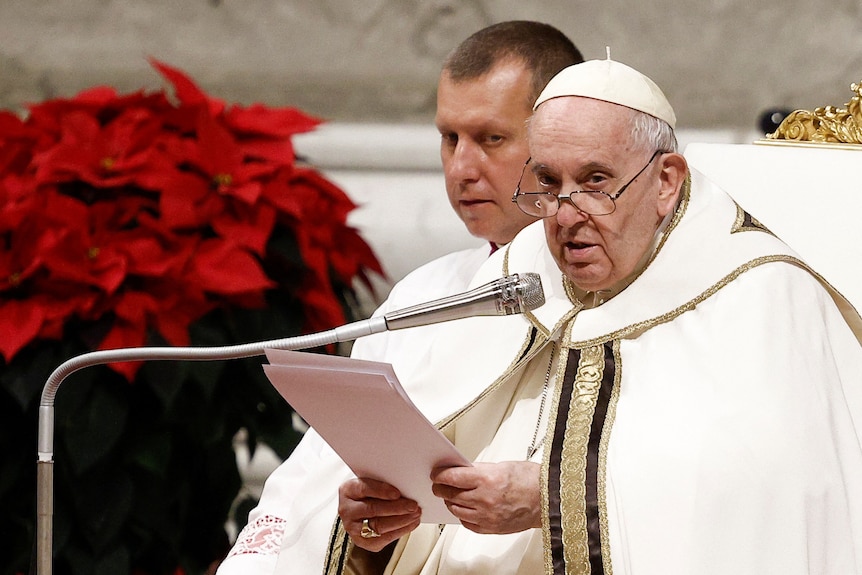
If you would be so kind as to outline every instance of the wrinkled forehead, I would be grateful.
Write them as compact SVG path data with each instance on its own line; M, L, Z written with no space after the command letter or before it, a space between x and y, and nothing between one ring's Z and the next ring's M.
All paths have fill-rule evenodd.
M631 123L634 112L624 106L585 97L572 96L555 98L542 103L535 111L529 123L528 140L531 154L535 157L552 156L570 149L614 149L620 147L624 149L632 147Z

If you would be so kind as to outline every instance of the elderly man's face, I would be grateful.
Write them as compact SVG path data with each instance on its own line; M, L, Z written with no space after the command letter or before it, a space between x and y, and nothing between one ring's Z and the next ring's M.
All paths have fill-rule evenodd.
M609 288L632 273L649 246L664 216L672 210L678 195L679 169L685 170L684 160L677 154L659 154L629 186L616 203L616 210L609 215L591 216L579 211L570 202L564 202L556 215L545 219L546 238L553 257L564 274L579 288L586 291L596 291ZM632 141L629 109L602 101L579 97L564 97L550 100L542 104L533 117L529 137L532 158L541 178L556 185L560 193L566 194L574 190L602 190L613 195L647 163L655 150L635 146Z
M508 243L523 227L536 220L523 213L511 201L522 168L528 157L526 121L531 114L531 74L520 61L503 61L479 78L454 83L444 70L438 84L436 124L441 136L441 157L450 203L472 235L500 244Z

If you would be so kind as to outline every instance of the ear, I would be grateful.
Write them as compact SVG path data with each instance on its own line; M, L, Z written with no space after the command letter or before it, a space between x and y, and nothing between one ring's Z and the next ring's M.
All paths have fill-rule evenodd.
M657 199L657 205L659 216L663 217L672 211L676 205L685 179L688 171L686 159L679 153L666 153L661 155L660 162L661 169L660 176L660 181L661 185Z

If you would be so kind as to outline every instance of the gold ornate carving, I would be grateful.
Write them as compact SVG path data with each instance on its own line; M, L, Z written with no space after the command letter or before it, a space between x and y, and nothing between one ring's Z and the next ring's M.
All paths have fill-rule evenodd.
M846 110L830 106L816 108L813 112L802 110L797 110L793 112L784 119L775 132L766 135L766 140L783 140L797 142L833 143L846 144L862 144L862 81L851 84L850 88L855 94L846 105Z

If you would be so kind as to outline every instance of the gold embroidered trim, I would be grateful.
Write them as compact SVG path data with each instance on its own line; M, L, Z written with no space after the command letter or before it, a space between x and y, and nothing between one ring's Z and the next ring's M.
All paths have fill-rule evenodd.
M574 307L574 308L562 316L550 330L529 310L524 312L525 317L529 319L530 323L538 329L541 335L548 339L552 339L552 334L557 333L559 329L582 309L583 305ZM512 273L509 266L509 255L512 242L506 248L504 255L503 270L503 275L508 275Z
M574 285L571 281L565 274L561 274L562 276L562 281L566 295L569 300L579 311L585 307L584 303L580 301L576 294Z
M524 365L538 353L549 340L550 334L546 328L527 310L524 314L530 319L530 323L538 329L538 336L534 342L532 350L527 353L530 346L530 335L529 330L512 362L507 366L502 375L493 382L479 395L466 405L442 420L438 421L436 425L439 429L444 430L474 405L498 388L504 380L512 374L515 370ZM508 276L508 261L510 245L506 247L504 255L503 274ZM519 362L520 357L524 358Z
M747 212L739 205L735 204L737 213L734 223L731 229L731 234L739 232L754 231L766 232L774 236L770 230Z
M811 272L810 268L799 259L788 255L772 255L757 258L735 269L715 284L696 297L671 311L656 317L624 327L604 335L586 340L574 342L570 340L571 331L567 330L564 340L564 346L577 348L591 346L604 342L624 338L632 334L642 332L664 323L671 321L683 313L692 310L699 304L709 298L738 277L743 273L761 265L774 262L786 262L803 268Z
M845 298L841 293L822 276L810 268L803 264L802 267L814 276L824 287L832 298L846 322L851 328L860 344L862 346L862 317L850 301Z
M333 528L331 531L330 540L332 543L328 550L326 561L329 569L324 568L324 575L342 575L344 572L338 568L343 561L350 553L353 544L349 539L341 521L337 517L333 524ZM347 547L345 550L345 542Z
M540 475L542 499L544 503L542 510L543 541L546 573L553 573L553 565L552 548L549 536L550 530L550 518L549 507L550 503L549 482L549 473L552 442L555 434L555 423L557 419L566 368L568 363L569 354L567 349L561 348L558 357L555 379L557 383L553 388L553 400L550 407L544 440L545 448L543 455Z
M489 394L494 392L507 378L512 376L515 371L525 366L531 359L537 355L552 338L570 319L576 315L580 308L573 308L561 317L550 332L530 311L524 313L530 320L530 324L537 329L537 337L530 347L530 333L528 331L515 358L498 378L493 382L479 395L466 405L449 416L441 420L436 424L439 429L444 430L462 415ZM503 275L509 275L508 257L511 244L508 245L504 254ZM519 356L523 359L518 361Z
M549 340L542 337L541 332L537 337L528 353L524 355L530 347L530 336L528 332L515 359L504 371L504 372L477 396L467 404L449 416L437 422L436 427L443 431L462 415L488 395L496 390L503 382L514 374L518 370L523 368L535 355L539 353ZM522 357L520 361L516 359Z
M548 425L546 429L545 442L546 447L543 454L540 476L542 497L542 519L545 574L554 574L552 547L550 536L550 492L549 488L551 448L555 432L562 392L565 370L569 357L569 353L567 349L561 347L555 379L558 383L554 388L554 395L549 414Z
M523 314L539 331L545 338L550 338L550 333L546 327L538 319L532 312L531 310L525 310ZM503 270L503 276L510 275L509 266L509 256L512 243L510 243L506 248L504 253Z
M672 219L663 233L650 258L637 275L633 277L630 283L635 281L651 264L661 250L668 239L671 233L678 225L687 209L690 200L691 188L691 174L687 173L682 186L680 193L679 203Z
M669 234L679 223L687 210L691 197L691 175L690 170L686 175L681 191L679 203L674 217L667 229L665 233L665 238L667 238ZM663 239L659 247L664 243Z
M541 508L542 522L544 569L545 574L552 574L553 570L552 549L549 535L550 531L550 519L549 508L550 496L548 484L549 480L549 462L550 452L548 440L546 434L546 445L540 470ZM559 400L559 391L560 385L556 386L554 400L549 415L549 421L548 430L552 429L557 413L556 407Z
M604 574L609 575L613 574L611 559L610 538L608 520L607 497L607 462L608 448L615 419L617 403L619 399L622 365L619 340L614 340L613 345L613 354L615 367L613 384L604 422L599 446L597 478L598 488L598 499L602 557Z
M644 271L648 267L660 251L672 232L678 225L682 219L687 209L690 202L691 190L691 175L689 171L686 175L681 189L679 202L677 208L671 221L664 232L652 256L648 262L644 267Z
M572 573L590 573L588 536L586 518L586 472L589 438L604 371L604 346L596 345L582 349L575 379L561 455L560 483L561 501L561 523L564 557L568 571Z

